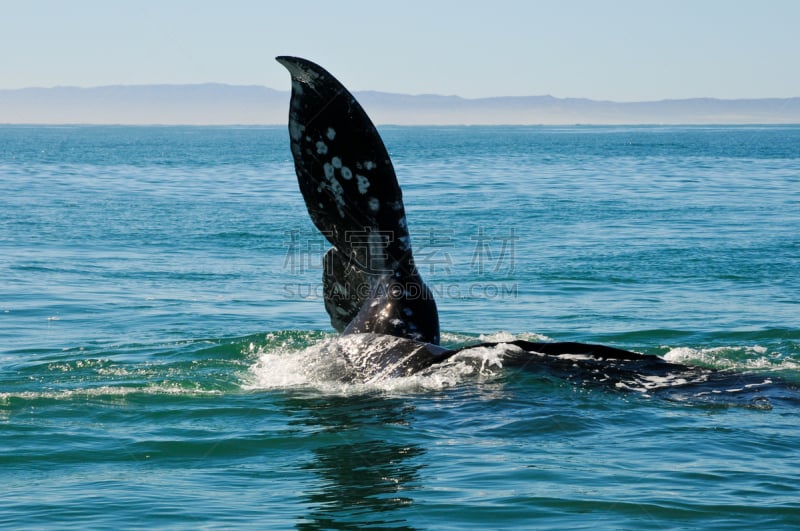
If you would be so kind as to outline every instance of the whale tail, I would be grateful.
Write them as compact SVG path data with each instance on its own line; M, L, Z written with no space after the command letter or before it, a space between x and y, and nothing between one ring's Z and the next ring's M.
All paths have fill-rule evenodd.
M375 332L434 343L439 341L438 315L433 295L422 280L414 264L402 195L389 155L377 130L361 106L344 86L322 67L301 58L282 56L276 59L289 70L292 80L292 90L289 118L290 143L299 185L312 221L333 247L325 254L323 278L325 305L335 330L346 333Z

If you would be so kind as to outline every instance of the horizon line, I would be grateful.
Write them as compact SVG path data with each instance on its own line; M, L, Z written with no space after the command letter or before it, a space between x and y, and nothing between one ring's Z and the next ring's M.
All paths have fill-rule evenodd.
M395 96L404 96L416 98L430 97L459 99L465 101L474 101L502 99L550 98L565 101L588 101L604 103L626 104L672 102L705 100L733 102L738 101L787 100L800 99L800 95L783 97L779 96L745 97L728 98L713 96L667 97L659 99L627 100L594 99L589 97L557 96L550 94L508 95L473 97L466 97L455 94L391 92L371 89L350 91L354 94L373 94ZM90 90L123 88L169 87L173 88L186 87L208 87L215 86L219 87L261 89L277 93L290 94L290 90L276 89L265 85L253 84L237 84L210 81L194 83L153 83L131 84L112 84L85 86L73 85L31 86L16 88L0 88L0 92L15 92L33 90Z

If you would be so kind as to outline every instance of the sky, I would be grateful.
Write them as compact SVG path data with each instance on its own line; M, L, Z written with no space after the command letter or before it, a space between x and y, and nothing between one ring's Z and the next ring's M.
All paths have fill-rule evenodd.
M397 93L458 95L466 98L541 95L620 101L647 101L696 97L734 98L800 97L800 1L796 0L321 0L0 0L0 88L204 83L211 82L290 89L288 73L273 59L278 55L300 55L321 64L352 90L374 90Z

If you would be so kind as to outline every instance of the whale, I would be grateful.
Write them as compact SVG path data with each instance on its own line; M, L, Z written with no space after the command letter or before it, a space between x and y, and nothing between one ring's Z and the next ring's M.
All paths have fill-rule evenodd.
M408 375L445 360L466 348L490 347L499 343L482 343L458 349L440 347L439 315L433 293L425 284L415 264L402 194L391 159L377 129L355 97L329 72L315 63L299 57L280 56L275 59L290 72L292 86L288 123L290 147L300 190L312 222L332 246L323 257L323 285L324 303L333 328L343 337L361 335L358 339L350 338L348 345L358 344L356 365L365 369L390 367L389 375ZM518 340L506 344L515 350L551 355L567 354L592 356L607 359L664 362L659 358L599 345L570 342L534 342Z
M343 381L372 382L387 378L410 376L448 362L458 355L489 348L501 351L503 365L621 389L634 388L648 390L688 385L705 386L725 385L728 372L674 363L657 356L597 344L521 340L482 342L451 349L440 345L439 315L434 297L415 265L402 193L390 156L376 128L358 101L336 78L319 65L300 57L280 56L275 59L287 69L292 80L288 124L290 148L298 183L311 221L331 245L323 257L323 300L333 328L340 335L326 346L326 353L346 361L348 370L340 376ZM755 392L770 382L756 376L748 389ZM733 376L737 385L742 383L741 375Z

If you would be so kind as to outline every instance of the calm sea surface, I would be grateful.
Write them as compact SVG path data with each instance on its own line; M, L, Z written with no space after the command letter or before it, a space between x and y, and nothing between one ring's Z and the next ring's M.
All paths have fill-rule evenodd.
M332 333L320 298L321 256L327 246L311 225L298 190L284 127L0 127L0 526L10 528L484 529L488 528L771 529L800 527L800 255L800 127L382 127L404 194L417 263L438 300L445 344L516 337L599 342L707 367L759 373L787 384L750 402L727 389L698 400L669 400L640 391L597 389L573 380L500 368L490 358L451 366L436 373L364 386L338 384L306 370L309 349Z

